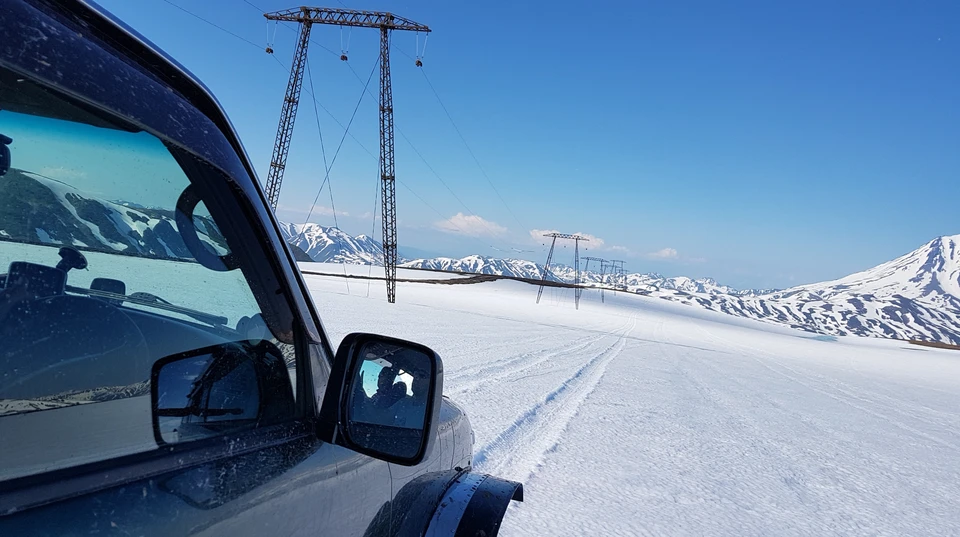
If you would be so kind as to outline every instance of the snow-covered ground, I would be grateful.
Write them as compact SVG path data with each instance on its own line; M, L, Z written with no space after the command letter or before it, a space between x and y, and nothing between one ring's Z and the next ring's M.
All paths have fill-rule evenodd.
M349 331L370 331L416 340L435 348L445 360L445 393L466 407L476 432L475 461L477 469L525 482L525 502L509 509L504 535L957 535L960 520L960 352L918 347L891 340L820 336L648 297L609 293L603 305L596 292L585 292L580 310L575 312L570 289L546 289L541 304L535 305L536 288L513 280L455 286L399 283L397 305L385 303L383 282L351 283L349 295L342 278L306 276L334 346Z

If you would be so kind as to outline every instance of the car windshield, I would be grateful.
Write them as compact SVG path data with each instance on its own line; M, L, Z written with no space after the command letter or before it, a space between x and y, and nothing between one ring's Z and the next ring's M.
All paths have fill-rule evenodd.
M0 103L0 134L11 140L8 146L11 157L8 171L0 178L0 274L14 261L54 266L59 262L58 250L66 245L84 253L88 268L69 272L67 292L88 292L93 284L95 293L126 296L126 306L161 311L165 314L215 324L235 323L241 316L250 315L252 297L239 272L213 272L198 263L179 232L175 214L178 199L190 181L167 147L157 137L145 132L119 128L47 95L31 110L22 103L29 81L21 79L13 82L21 99ZM203 247L219 256L230 252L227 242L201 201L193 213L193 223ZM96 285L95 280L123 281L123 287ZM211 291L206 295L197 294L196 285Z
M184 355L213 356L211 349L249 349L275 357L274 391L288 394L296 379L295 348L280 341L266 319L277 319L261 307L278 295L264 296L259 278L272 279L270 271L259 270L248 250L261 251L230 191L233 179L205 160L125 120L123 116L84 103L56 87L0 67L0 342L0 452L4 453L0 480L156 448L158 440L152 433L150 415L151 375L156 362ZM65 439L62 449L36 450L34 446L60 444L52 435ZM233 408L227 400L204 401L205 406ZM218 435L237 423L218 423ZM101 435L102 430L123 431L114 435ZM221 400L234 392L220 390ZM111 436L111 447L99 441ZM290 341L289 329L280 336ZM180 378L166 384L175 387Z

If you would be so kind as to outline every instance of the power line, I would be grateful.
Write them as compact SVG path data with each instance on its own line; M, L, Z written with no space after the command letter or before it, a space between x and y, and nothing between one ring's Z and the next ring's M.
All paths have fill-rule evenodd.
M204 22L209 25L214 27L232 36L261 50L263 47L219 25L176 4L170 0L161 0L164 2Z
M374 207L371 213L372 215L372 226L370 238L375 241L376 236L377 209L379 206L380 185L379 183L381 178L377 177L375 191ZM367 292L366 298L369 298L370 286L371 280L369 279L372 274L373 263L371 262L368 269ZM377 170L379 176L380 163L378 158Z
M355 118L360 105L366 93L367 88L374 72L379 64L379 58L378 58L371 71L360 97L342 136L335 153L330 163L329 167L326 168L326 172L324 180L319 189L307 217L308 221L312 214L324 186L328 182L331 170L338 156L344 141Z
M470 146L452 117L426 73L426 72L421 66L420 70L424 77L427 83L464 145L484 177L504 206L522 229L526 229L519 219L507 203L486 172Z
M243 0L246 4L252 7L258 11L260 14L264 13L266 12L248 0Z
M348 134L371 158L378 158L358 139L351 133L349 133L349 124L345 126L328 110L317 100L312 88L310 88L310 94L316 106L323 110L344 130L344 135ZM424 199L411 187L399 179L395 179L398 183L409 191L425 206L430 209L443 219L447 218L444 214L431 205ZM456 198L457 197L450 188L439 176L420 153L416 149L399 127L397 130L401 135L420 157L428 167ZM449 222L465 235L472 238L484 246L488 246L487 245L453 222ZM347 63L348 68L361 83L365 83L350 63ZM369 89L369 79L365 84L364 91L372 97L375 97ZM464 205L468 212L472 212ZM319 191L317 198L319 198Z
M436 178L468 213L476 216L480 219L481 223L493 236L497 232L491 228L476 212L470 209L431 165L417 148L406 135L403 130L397 127L397 131L418 157ZM349 63L346 64L355 77L362 82L362 78ZM469 236L469 233L452 223L456 227ZM446 217L438 212L442 219Z
M346 279L346 271L343 259L342 241L340 231L332 188L332 180L329 179L329 170L322 133L322 129L319 117L319 112L314 98L315 105L313 108L316 121L324 166L327 176L328 188L335 227L338 231L337 236L337 246L345 279L344 280L348 294L350 294L348 277ZM311 95L315 95L312 73L308 57L306 67ZM308 222L305 222L304 230Z
M522 229L526 228L507 203L486 172L476 155L467 141L432 83L426 73L421 64L418 63L421 72L431 91L437 100L454 129L483 176L486 180L503 205ZM417 61L402 49L398 47L398 51L409 59Z

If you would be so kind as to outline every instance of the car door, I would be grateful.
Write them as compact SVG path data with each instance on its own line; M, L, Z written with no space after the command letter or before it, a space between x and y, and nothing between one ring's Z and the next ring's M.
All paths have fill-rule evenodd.
M317 439L315 421L331 353L257 188L235 145L178 90L115 49L118 38L92 22L94 15L81 3L5 0L0 5L0 133L8 138L9 163L0 179L0 267L21 263L0 292L0 328L17 344L0 354L0 535L360 534L373 523L393 494L387 464ZM77 253L83 257L86 270L59 264ZM63 284L47 278L64 271Z

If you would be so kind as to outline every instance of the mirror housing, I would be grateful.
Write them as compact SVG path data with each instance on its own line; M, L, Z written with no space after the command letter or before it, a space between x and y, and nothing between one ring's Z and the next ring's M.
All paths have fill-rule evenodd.
M173 444L228 434L279 423L295 413L295 401L283 355L276 347L266 340L229 342L175 354L158 360L151 369L151 408L154 436L158 445Z
M418 465L430 453L437 434L443 386L442 360L434 351L423 345L385 336L353 332L345 337L338 348L320 411L317 432L320 439L381 460L406 466ZM388 387L401 392L394 400L383 402L382 392ZM382 374L375 379L368 376L375 368ZM384 385L376 386L387 377L391 378Z

